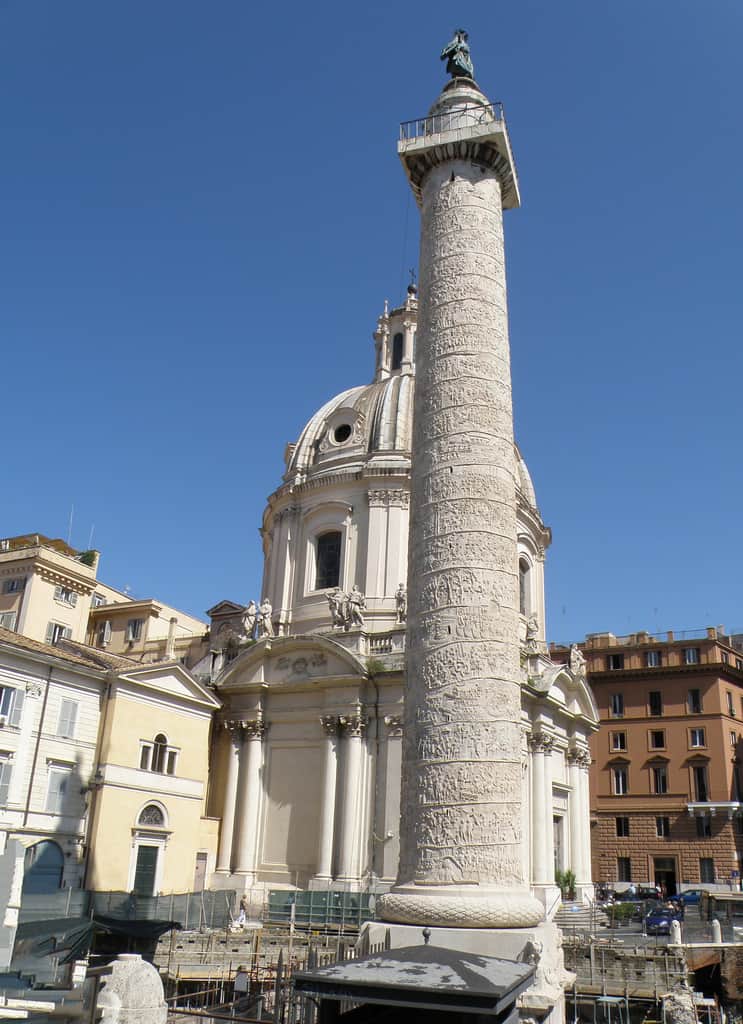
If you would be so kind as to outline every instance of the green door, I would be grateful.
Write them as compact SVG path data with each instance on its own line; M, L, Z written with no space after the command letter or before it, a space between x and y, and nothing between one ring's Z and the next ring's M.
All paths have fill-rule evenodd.
M147 896L154 895L159 848L157 846L139 845L137 851L137 858L133 890L136 895Z

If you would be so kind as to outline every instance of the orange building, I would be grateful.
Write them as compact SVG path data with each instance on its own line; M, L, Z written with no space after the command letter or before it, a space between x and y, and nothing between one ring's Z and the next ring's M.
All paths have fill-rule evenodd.
M593 878L595 882L665 884L670 894L688 885L739 887L743 851L743 780L740 763L743 725L743 637L729 637L720 626L695 633L652 635L643 632L622 637L607 633L589 635L580 647L586 660L588 676L600 713L600 730L591 738L590 792ZM556 658L567 649L553 648Z

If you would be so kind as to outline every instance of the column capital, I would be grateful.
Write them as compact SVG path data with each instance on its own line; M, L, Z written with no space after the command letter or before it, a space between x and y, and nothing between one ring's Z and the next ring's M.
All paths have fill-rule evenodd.
M383 718L386 728L387 726L388 735L393 736L401 736L403 732L403 717L400 715L388 715Z
M588 749L576 747L571 747L566 753L566 762L570 765L574 765L579 768L588 769L592 762L590 751Z
M407 508L409 504L409 495L408 491L401 489L373 489L368 491L368 502L370 507L394 507Z
M362 737L368 724L364 706L359 704L354 714L338 715L339 729L341 733L349 737Z
M268 727L268 723L264 720L262 714L253 719L243 720L241 724L243 729L245 739L255 739L262 741L266 734Z
M332 714L320 715L320 721L323 732L330 737L336 737L339 731L339 716Z
M551 754L554 742L554 738L546 732L537 732L531 734L529 738L529 747L533 753Z

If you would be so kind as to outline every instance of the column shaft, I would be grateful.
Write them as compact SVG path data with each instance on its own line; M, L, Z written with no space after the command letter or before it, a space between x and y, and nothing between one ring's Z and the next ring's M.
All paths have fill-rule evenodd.
M262 742L265 731L265 725L261 719L244 722L244 735L241 753L240 776L239 786L241 794L240 817L238 831L235 873L254 875L256 867L256 854L260 809L262 758L263 749Z
M241 740L239 728L231 723L228 727L230 732L226 783L225 786L217 863L217 872L230 872L232 865L232 854L237 806Z
M330 882L332 878L332 866L337 780L337 750L338 716L322 716L321 721L325 735L324 752L324 760L321 813L316 873L318 879Z
M532 757L532 884L545 884L547 880L546 845L544 841L545 814L545 754L542 747L533 749Z
M343 792L338 873L338 878L346 880L356 880L358 873L355 855L357 846L356 825L360 800L360 784L362 753L362 737L367 723L360 710L355 715L339 717L340 726L345 736Z

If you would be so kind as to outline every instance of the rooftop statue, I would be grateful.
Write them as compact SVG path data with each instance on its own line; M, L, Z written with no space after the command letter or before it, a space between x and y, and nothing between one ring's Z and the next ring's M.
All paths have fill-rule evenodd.
M466 77L474 80L474 71L468 44L468 34L462 29L457 29L452 40L444 48L440 56L441 60L447 59L446 71L454 78Z

